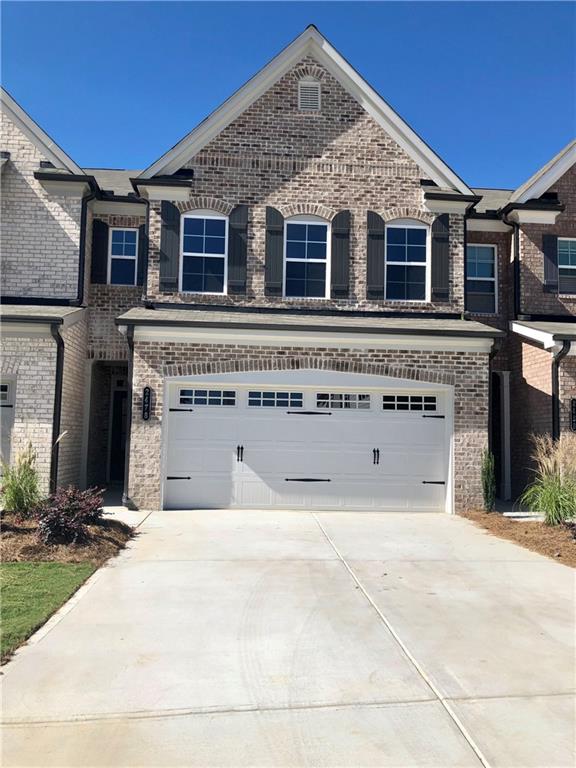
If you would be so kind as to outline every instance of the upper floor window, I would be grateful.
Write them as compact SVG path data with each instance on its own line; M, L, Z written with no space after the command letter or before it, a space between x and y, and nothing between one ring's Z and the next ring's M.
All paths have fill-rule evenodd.
M226 294L227 274L227 235L228 221L226 217L208 212L196 212L183 215L181 231L181 291L216 294Z
M558 238L558 271L559 293L565 293L576 294L576 239Z
M428 294L428 277L429 227L416 221L406 220L397 220L386 225L386 253L385 296L386 300L401 301L426 301Z
M285 297L320 298L327 298L329 287L329 225L317 217L307 216L287 220L285 228Z
M320 82L312 77L305 77L298 81L298 110L308 112L316 112L320 111L321 92Z
M468 245L466 256L466 308L469 312L488 314L494 314L497 310L497 250L495 245Z
M138 233L138 229L116 228L110 228L109 247L108 280L110 284L135 286L137 275Z

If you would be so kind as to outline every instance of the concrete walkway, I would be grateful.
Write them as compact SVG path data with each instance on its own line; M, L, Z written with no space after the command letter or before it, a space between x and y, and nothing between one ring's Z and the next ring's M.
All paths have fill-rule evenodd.
M486 766L517 768L570 767L574 765L574 571L483 532L464 519L442 515L321 513L246 511L155 512L145 519L131 548L95 575L74 599L4 669L3 766L125 766L362 767Z

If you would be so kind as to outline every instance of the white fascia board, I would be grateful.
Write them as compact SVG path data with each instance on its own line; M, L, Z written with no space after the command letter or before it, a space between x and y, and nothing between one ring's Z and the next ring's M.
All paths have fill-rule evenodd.
M146 207L144 204L126 203L103 200L94 200L92 206L93 213L127 216L146 216Z
M550 350L554 347L556 343L552 334L548 333L525 326L521 323L512 321L511 326L512 331L516 333L540 344L546 349Z
M44 179L38 179L39 183L50 196L64 197L81 198L90 192L90 186L88 182L80 181L67 181L65 177L60 181L56 178L48 180Z
M511 211L508 215L509 219L519 224L538 224L551 225L555 224L557 217L560 215L561 211L550 211L521 209L517 209Z
M141 195L146 197L150 200L163 201L186 201L190 198L191 187L183 187L179 185L173 187L162 185L163 186L138 184L138 188Z
M471 190L432 150L353 68L315 28L308 28L267 65L178 143L142 173L138 178L150 178L158 174L170 175L180 168L272 86L307 54L311 55L330 72L375 120L409 155L438 186L452 188L464 194L472 194Z
M565 174L576 162L576 139L567 145L549 164L535 174L516 190L512 195L509 202L524 203L531 199L537 199L543 194Z
M85 175L83 170L63 151L17 103L4 89L0 87L0 99L3 111L42 153L48 161L52 162L57 168L62 168L74 174Z
M345 348L369 348L402 349L433 351L462 351L486 353L491 350L493 343L492 338L485 338L392 334L381 334L334 332L235 329L231 328L222 329L205 327L145 326L136 326L134 336L136 341L173 341L185 343L214 344L230 343L272 347L279 346L287 346Z
M489 219L478 219L470 218L466 220L466 227L468 232L510 232L512 227L499 220Z
M32 323L2 322L1 325L2 336L8 338L34 338L51 337L50 323Z
M470 202L441 200L425 199L424 204L429 211L436 214L442 214L446 213L451 214L459 214L464 215L470 205Z

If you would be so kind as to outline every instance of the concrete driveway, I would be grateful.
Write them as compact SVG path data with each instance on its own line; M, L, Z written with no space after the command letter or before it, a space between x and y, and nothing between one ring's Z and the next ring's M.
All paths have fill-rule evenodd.
M249 511L155 512L144 521L134 545L96 576L4 670L4 766L266 766L418 766L499 766L537 768L574 765L574 578L571 569L486 534L464 519L444 515L320 513Z

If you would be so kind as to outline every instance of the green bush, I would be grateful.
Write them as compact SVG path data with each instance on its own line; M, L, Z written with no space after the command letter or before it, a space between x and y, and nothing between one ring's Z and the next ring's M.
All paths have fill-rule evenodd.
M481 472L484 506L487 512L493 511L495 506L496 488L495 463L493 454L487 449L485 449L482 456Z
M2 487L0 492L3 508L21 518L31 515L41 499L38 474L35 464L36 460L36 454L30 442L26 449L19 453L12 467L2 461Z
M546 525L559 525L576 517L576 435L564 434L556 442L549 435L540 435L533 438L534 445L533 458L535 465L535 479L522 494L520 502L530 510L544 515Z

